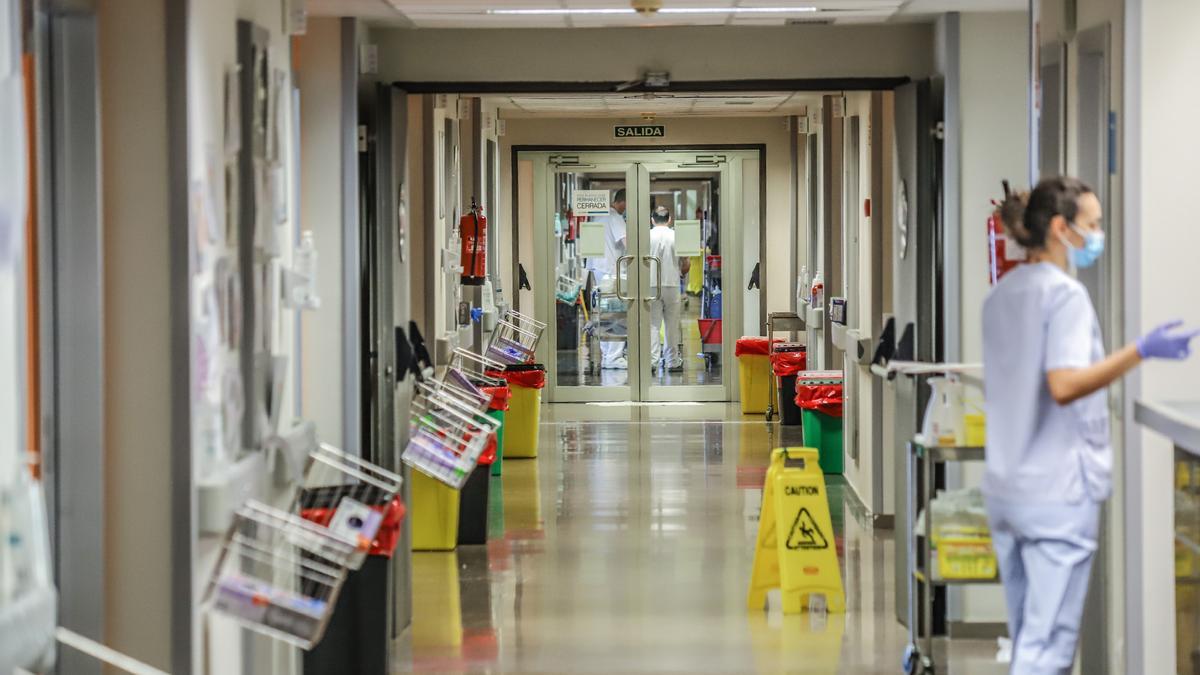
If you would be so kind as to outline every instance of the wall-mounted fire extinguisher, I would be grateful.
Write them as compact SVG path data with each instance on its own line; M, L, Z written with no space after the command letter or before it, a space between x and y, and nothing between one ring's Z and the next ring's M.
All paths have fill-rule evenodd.
M1005 274L1026 261L1027 257L1026 249L1013 239L1009 237L999 211L999 205L992 201L997 208L990 216L987 223L989 264L988 268L989 280L992 285L996 284ZM1010 196L1011 192L1008 182L1004 180L1003 185L1006 199Z
M461 217L459 227L461 242L461 261L462 267L461 284L468 286L480 286L484 285L487 273L486 271L487 223L482 207L477 205L473 197L470 211Z

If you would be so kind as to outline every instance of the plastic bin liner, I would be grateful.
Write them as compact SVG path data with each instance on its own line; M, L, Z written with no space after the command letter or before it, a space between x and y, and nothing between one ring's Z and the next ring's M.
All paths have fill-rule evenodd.
M406 514L406 507L400 497L396 497L386 504L371 506L373 510L383 513L383 519L374 539L371 543L368 551L368 555L391 557L399 540L400 532L400 527ZM332 519L335 508L325 506L316 508L303 508L300 515L307 520L319 523L327 523Z
M498 377L507 381L510 385L522 387L529 389L543 389L546 384L546 374L544 366L537 364L527 364L506 367L504 371L490 371L485 374L491 377Z
M770 351L768 338L764 337L750 336L746 336L736 340L735 351L735 356L754 355L770 356Z
M507 386L486 386L481 388L483 393L491 396L488 409L492 411L507 411L509 408L509 404L511 397L511 389Z
M482 452L477 463L479 465L489 466L495 461L498 446L496 433L489 434L489 439Z
M802 380L797 380L795 403L799 408L819 412L832 417L840 418L843 414L843 384L807 384Z
M800 372L806 370L807 365L806 352L802 351L789 351L787 352L777 352L772 355L772 367L774 374L778 377L784 377L796 375Z

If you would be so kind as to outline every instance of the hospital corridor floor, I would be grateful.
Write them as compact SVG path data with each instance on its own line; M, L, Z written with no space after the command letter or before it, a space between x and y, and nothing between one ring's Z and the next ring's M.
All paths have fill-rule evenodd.
M897 673L909 633L895 618L892 531L871 529L841 477L828 477L831 512L846 593L846 614L819 616L746 611L747 593L769 449L782 444L781 431L726 404L615 407L559 404L543 407L538 459L505 459L502 476L491 478L489 543L445 553L413 553L413 623L396 644L398 672L455 673ZM995 661L996 640L938 641L939 673L1001 674L1006 668Z

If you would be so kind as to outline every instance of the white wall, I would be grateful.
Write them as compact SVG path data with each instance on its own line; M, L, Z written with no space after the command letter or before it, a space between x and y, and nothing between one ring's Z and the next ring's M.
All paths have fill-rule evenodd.
M946 229L956 228L959 250L959 286L958 325L954 327L962 361L975 362L982 360L981 306L990 287L987 281L987 219L992 210L991 201L1001 194L1000 181L1006 177L1019 186L1028 170L1027 144L1013 140L1028 138L1027 107L1027 15L1023 13L964 13L959 16L958 54L946 54L946 66L952 73L957 66L958 109L957 156L948 166L958 165L958 176L947 176L947 184L958 183L957 199L948 201L956 210L946 216ZM961 620L969 622L1004 623L1005 615L1003 596L999 589L977 588L963 591L958 602ZM982 475L982 466L963 466L962 477L964 485L978 485Z
M171 504L172 380L170 315L169 228L165 16L162 0L114 0L98 3L98 28L103 204L105 424L105 568L106 602L104 639L110 647L163 669L172 668L172 572L168 550L172 535Z
M272 72L281 70L289 74L282 101L281 158L285 167L290 167L293 159L293 121L291 111L291 41L283 26L284 0L209 0L189 5L188 60L189 178L197 194L210 195L217 222L224 226L227 201L224 174L226 161L236 162L236 155L225 154L225 77L237 67L237 21L249 20L269 33L269 64ZM272 327L271 353L288 359L289 380L283 387L281 426L289 425L293 417L293 380L299 372L294 345L295 312L276 305L264 318ZM223 471L228 464L216 464L207 460L204 446L210 441L214 415L218 416L225 403L223 391L216 403L200 395L192 400L194 437L193 456L197 480ZM214 670L233 674L241 671L244 634L230 622L213 622L210 640ZM238 241L209 244L210 255L193 257L193 299L198 302L202 290L211 286L216 258L224 256L237 267ZM206 536L199 538L194 565L194 602L200 601L222 540L221 536ZM274 226L280 254L270 265L275 277L280 267L290 265L296 213L293 207L284 223ZM219 374L226 368L239 369L239 350L225 347L210 351L209 370ZM198 613L194 622L193 665L198 673L203 664L205 642L203 631L204 624ZM278 650L280 660L271 662L275 672L287 672L287 650ZM292 205L293 181L290 170L285 169L284 189ZM263 648L259 657L264 659L275 646L265 638L254 638ZM226 457L231 460L240 454L242 447L225 448ZM193 210L192 230L202 226ZM279 289L271 287L264 293L277 294ZM259 209L271 209L268 204L260 204ZM197 306L193 316L201 315Z
M871 92L855 92L848 95L844 130L847 140L851 131L849 118L856 116L860 118L858 148L858 203L844 207L844 246L849 247L852 236L858 240L858 279L850 279L847 269L843 277L846 283L844 292L849 303L857 307L859 325L869 333L870 317L879 310L872 305L871 288L874 277L881 272L872 268L872 219L866 216L861 204L872 195L872 152L871 133L872 125L882 122L871 117ZM874 514L891 513L893 508L875 502L873 490L875 472L881 469L873 463L873 433L877 415L871 395L874 377L867 368L858 366L856 362L847 357L845 365L845 378L855 380L849 389L855 392L858 433L857 461L850 456L851 434L846 435L845 477L864 505ZM849 192L849 173L845 171L844 185ZM844 146L849 151L851 145L848 139ZM882 212L876 211L872 214L881 218Z
M1129 182L1125 213L1127 228L1126 318L1131 338L1166 320L1178 317L1193 325L1200 323L1200 312L1188 291L1200 284L1200 270L1194 253L1200 246L1200 231L1195 226L1191 196L1195 191L1195 158L1200 151L1200 133L1192 113L1200 103L1195 64L1200 62L1200 43L1194 38L1200 26L1200 5L1188 0L1157 0L1140 3L1130 10L1127 37L1129 50L1124 157ZM1158 673L1176 672L1175 602L1173 552L1173 462L1171 445L1159 435L1144 431L1129 448L1126 484L1131 505L1125 545L1130 552L1128 600L1129 672ZM1195 399L1200 373L1200 359L1180 364L1148 363L1129 387L1132 397L1152 400Z
M341 444L344 435L342 395L344 378L342 357L344 334L342 321L344 293L342 199L342 130L344 124L356 124L355 120L343 120L340 92L342 88L341 59L342 40L340 20L312 18L308 22L306 34L296 40L297 79L301 101L301 172L300 217L303 228L313 231L318 253L318 290L322 303L319 311L303 313L301 322L302 376L302 415L315 421L322 438Z
M924 76L932 72L931 27L920 23L873 26L704 27L571 29L453 30L434 29L399 29L374 31L373 38L379 45L380 71L384 79L408 82L548 81L567 82L628 81L648 70L668 70L675 82L775 78L868 77Z
M986 223L993 209L990 201L1002 195L1001 180L1007 178L1016 186L1024 185L1028 164L1028 148L1020 140L1028 137L1026 105L1028 55L1023 37L1027 31L1027 15L1023 13L966 13L961 16L961 135L960 180L961 188L960 211L947 217L947 227L959 227L962 261L960 280L962 289L961 336L964 362L982 361L982 301L990 289L987 277L988 250Z

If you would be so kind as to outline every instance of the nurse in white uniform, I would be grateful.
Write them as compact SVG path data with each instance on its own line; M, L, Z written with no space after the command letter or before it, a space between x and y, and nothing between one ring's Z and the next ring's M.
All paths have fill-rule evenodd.
M610 289L615 289L618 282L617 261L627 252L627 225L624 215L626 211L626 193L624 189L618 189L613 196L608 215L598 219L605 223L605 256L601 258L592 258L588 260L588 268L595 272L598 282ZM603 369L620 370L627 369L627 360L625 356L626 341L605 341L600 343ZM620 321L625 322L623 316Z
M983 307L985 394L988 421L986 467L983 489L1006 598L1013 652L1010 672L1017 675L1061 674L1071 671L1098 532L1100 504L1111 494L1111 453L1106 387L1148 358L1181 359L1189 357L1191 341L1199 332L1180 329L1180 323L1167 324L1107 357L1104 353L1098 319L1086 289L1073 275L1074 268L1093 265L1105 249L1099 200L1087 186L1072 178L1045 179L1030 194L1008 196L1000 211L1010 235L1029 250L1029 262L1013 270L992 290Z

